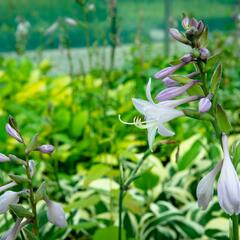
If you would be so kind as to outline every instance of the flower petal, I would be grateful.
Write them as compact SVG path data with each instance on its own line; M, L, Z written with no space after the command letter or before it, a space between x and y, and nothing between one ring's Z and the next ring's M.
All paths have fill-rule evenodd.
M220 161L209 173L202 178L198 184L196 193L198 201L198 205L204 209L205 209L209 206L208 205L212 199L213 193L214 181L216 176L220 170L222 166L222 161Z
M219 203L222 209L227 213L231 215L234 214L238 214L240 211L240 187L239 178L230 158L227 142L227 136L223 134L222 139L223 150L224 152L224 157L223 164L221 172L218 183L218 187L217 189L218 193Z
M150 150L152 151L152 146L156 135L157 127L158 126L152 126L148 128L148 142Z
M158 127L158 133L163 136L169 137L175 135L175 133L168 129L164 126L159 124Z

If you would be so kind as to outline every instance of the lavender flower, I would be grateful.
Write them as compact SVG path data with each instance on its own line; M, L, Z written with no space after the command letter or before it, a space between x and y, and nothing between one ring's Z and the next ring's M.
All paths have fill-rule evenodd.
M171 28L169 31L171 36L176 40L182 43L187 44L191 44L191 42L181 33L176 29L175 28Z
M164 126L165 123L173 119L184 115L185 114L181 111L174 108L180 105L197 99L199 97L193 96L178 100L174 100L164 101L157 104L153 101L151 94L151 79L149 79L146 90L146 94L148 101L140 99L133 98L132 100L135 107L140 113L144 115L146 121L142 121L138 118L135 118L133 123L123 122L125 121L119 120L125 124L134 125L139 128L148 130L148 143L151 150L157 131L160 135L168 137L172 136L176 134Z
M183 94L184 93L195 84L199 82L196 80L194 80L182 86L178 87L170 87L166 89L165 89L158 94L156 98L159 101L165 101L174 98Z
M0 154L0 162L6 162L10 161L10 158L5 155L1 153Z
M204 113L209 111L212 105L211 101L209 97L203 97L205 98L201 98L199 102L198 108L200 113Z
M213 191L214 183L216 176L219 172L221 169L222 165L222 161L219 161L217 165L205 176L204 176L198 184L196 193L198 201L198 205L204 209L206 209L212 199L213 195Z
M47 214L49 222L50 222L55 225L59 227L63 227L67 226L67 220L66 222L65 214L62 207L59 203L50 200L46 200L47 206L48 207Z
M198 205L206 209L208 205L212 198L214 180L219 171L221 170L217 188L218 197L220 206L226 213L230 215L235 214L240 214L240 185L239 178L231 160L228 148L228 138L224 133L222 136L222 142L224 157L223 161L220 161L213 170L204 177L199 183L197 189Z
M23 139L22 138L18 132L8 123L7 123L5 128L7 133L12 137L18 141L18 142L23 143L24 143Z
M178 85L178 83L174 80L169 77L167 77L162 80L162 81L165 85L167 87L174 87Z
M218 187L217 187L219 202L220 205L223 210L230 215L235 214L239 214L240 210L240 185L239 178L231 160L228 148L228 140L227 136L223 133L222 139L222 143L224 155L224 158L222 167L220 175L218 182Z
M209 58L210 54L209 50L206 48L201 48L199 49L200 57L202 60L207 60Z
M44 144L46 145L42 145L36 148L38 149L35 150L38 150L43 153L49 154L53 152L54 150L54 146L49 144Z
M19 199L19 194L20 193L11 191L7 191L2 195L0 197L0 214L6 213L8 211L9 207L10 204L14 204L18 203Z

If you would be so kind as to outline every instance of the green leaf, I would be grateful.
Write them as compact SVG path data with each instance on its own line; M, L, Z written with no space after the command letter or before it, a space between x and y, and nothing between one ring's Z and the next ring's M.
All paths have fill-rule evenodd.
M208 43L208 28L209 27L205 26L204 30L200 39L200 46L202 47L206 47Z
M211 79L210 92L215 95L216 95L216 93L218 89L221 82L222 76L222 65L220 64L218 64L214 71L214 72Z
M191 146L187 152L181 157L179 158L177 163L178 167L179 170L183 170L187 168L196 158L199 153L200 149L202 148L201 143L199 140L196 140Z
M46 187L46 183L44 182L42 182L35 195L35 200L36 204L37 202L46 198L47 198Z
M29 183L30 182L28 178L22 176L11 174L7 175L18 184L25 183Z
M73 137L77 137L81 136L84 128L87 123L88 119L88 112L86 111L79 111L79 112L75 114L72 121L71 130L71 134Z
M159 182L160 178L155 174L150 171L152 170L147 170L149 171L146 171L139 176L139 178L134 181L134 185L138 188L144 190L142 191L146 191L154 188Z
M87 186L93 181L102 177L108 173L111 169L107 166L102 164L99 164L92 166L86 177L87 178L85 178L83 183L85 187Z
M204 96L204 92L201 86L200 87L200 83L199 85L198 83L194 85L189 89L188 88L187 93L190 95L197 95Z
M16 215L17 216L20 218L32 218L33 216L33 214L28 210L19 204L10 204L10 208Z
M172 79L180 83L185 84L192 81L193 80L185 76L177 75L171 75L171 79Z
M118 227L110 226L112 227L110 227L99 229L96 231L93 237L93 240L104 240L102 239L114 240L118 239ZM122 240L126 240L126 234L124 229L122 229Z
M232 147L232 153L234 166L237 167L238 164L240 159L240 141L238 141L234 143Z
M90 196L85 198L68 204L69 205L66 205L64 209L66 210L64 211L68 211L67 212L72 210L73 209L78 209L90 207L96 205L100 200L100 199L99 195L92 195Z
M212 70L217 63L219 62L220 58L220 56L221 52L218 52L216 53L210 57L209 58L206 65L206 71Z
M38 134L35 134L32 138L29 145L27 147L25 151L27 155L28 154L35 149L36 149L36 148L38 144Z
M218 126L221 131L221 132L228 133L231 129L231 125L226 114L226 113L220 104L218 104L216 108L216 118Z

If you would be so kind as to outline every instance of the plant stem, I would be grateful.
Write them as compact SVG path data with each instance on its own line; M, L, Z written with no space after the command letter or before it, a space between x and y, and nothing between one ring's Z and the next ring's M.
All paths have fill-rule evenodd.
M239 240L239 235L238 220L238 215L233 215L231 216L232 224L232 240Z
M123 204L124 190L123 186L120 186L119 197L119 213L118 211L119 217L119 225L118 236L118 240L122 240L122 218Z
M39 234L38 229L37 215L36 206L35 200L33 187L32 180L32 179L29 166L29 157L27 153L26 156L26 171L27 177L29 180L30 199L30 203L33 215L33 232L38 239Z
M119 164L120 170L120 181L119 186L120 184L119 195L119 210L118 208L119 219L118 236L118 240L122 240L122 219L123 205L123 201L125 192L127 192L129 185L138 177L137 173L139 169L142 165L144 161L151 152L150 150L147 150L137 164L131 173L128 179L124 182L123 175L123 169L122 162L121 160Z

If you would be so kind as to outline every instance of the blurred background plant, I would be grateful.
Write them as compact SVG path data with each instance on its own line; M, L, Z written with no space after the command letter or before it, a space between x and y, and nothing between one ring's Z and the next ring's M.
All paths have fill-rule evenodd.
M123 163L126 175L130 172L143 155L147 148L145 133L134 128L127 128L118 121L118 114L124 114L124 119L131 120L136 114L131 102L132 96L145 97L144 88L149 78L158 70L165 67L169 60L165 54L176 54L170 58L177 58L186 50L168 40L170 52L164 52L164 29L167 22L169 26L180 25L182 12L204 19L208 23L210 35L209 50L222 61L224 67L223 78L224 92L220 90L220 100L226 108L234 129L231 133L231 143L236 143L239 138L240 93L239 32L239 9L235 0L193 1L176 0L168 1L128 1L124 0L112 1L78 1L55 0L50 1L9 0L0 2L0 48L2 52L0 60L0 142L1 152L21 154L20 147L7 137L3 129L9 114L14 114L20 128L29 140L33 132L40 132L40 142L48 142L56 147L51 157L37 154L33 156L38 164L38 171L35 176L36 186L44 180L47 184L49 197L64 203L64 209L67 213L68 228L64 232L49 224L44 225L43 232L45 239L117 239L118 227L119 161ZM212 158L216 162L222 157L218 143L212 143L210 131L205 131L207 123L179 118L171 124L178 134L169 141L159 137L157 150L146 158L140 172L140 176L129 188L123 202L123 239L226 239L228 234L228 220L215 201L207 211L200 210L197 205L195 192L198 181L213 165ZM13 223L11 217L7 214L0 217L0 231L2 235ZM0 179L2 186L10 169L4 162L1 166ZM62 24L50 37L43 34L55 23ZM19 24L24 24L27 30L18 40ZM46 222L47 217L44 213L39 215L40 224ZM153 85L153 91L163 83L155 81ZM18 28L15 21L17 16L21 16L18 21ZM21 56L12 52L17 48ZM20 172L17 166L13 173ZM187 67L181 73L189 72ZM168 6L169 13L164 12ZM60 43L62 50L58 49Z

